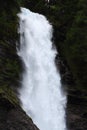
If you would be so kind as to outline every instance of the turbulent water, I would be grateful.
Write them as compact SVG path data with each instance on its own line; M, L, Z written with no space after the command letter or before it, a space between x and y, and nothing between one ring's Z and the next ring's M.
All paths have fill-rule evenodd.
M51 40L52 36L52 27L49 23L44 16L37 13L34 13L29 10L25 8L21 8L21 12L18 14L20 27L19 28L18 32L20 33L20 46L18 50L18 54L21 58L23 62L24 66L24 71L22 77L22 86L20 90L19 91L20 96L19 97L22 103L22 107L26 112L33 120L33 122L37 125L40 130L66 130L65 115L65 110L64 110L66 102L66 96L62 93L61 89L60 76L55 66L55 62L56 50L52 48L52 44Z

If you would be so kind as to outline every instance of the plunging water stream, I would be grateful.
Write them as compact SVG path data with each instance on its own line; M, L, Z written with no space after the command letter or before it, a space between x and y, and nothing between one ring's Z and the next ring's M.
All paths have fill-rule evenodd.
M55 66L55 59L56 53L57 53L55 49L52 49L52 44L51 40L52 36L52 27L49 23L44 16L37 13L34 13L29 10L25 8L21 8L21 12L18 15L19 19L20 19L19 23L20 25L19 29L20 37L20 46L18 50L18 54L21 58L24 64L24 67L25 71L23 72L22 81L22 86L20 90L19 91L20 96L19 97L22 103L22 107L31 118L38 127L41 130L66 130L65 115L65 110L64 110L66 102L66 96L62 93L60 80L60 76Z

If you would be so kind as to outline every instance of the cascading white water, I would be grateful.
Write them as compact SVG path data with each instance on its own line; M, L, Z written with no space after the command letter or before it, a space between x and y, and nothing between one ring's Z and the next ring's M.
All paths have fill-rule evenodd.
M52 48L52 44L51 40L52 36L52 27L43 15L31 12L31 11L25 8L21 8L21 12L18 15L19 19L20 19L19 23L20 23L19 31L20 35L20 47L18 50L18 54L21 58L24 63L24 67L25 71L23 73L22 82L22 86L20 90L19 91L20 96L19 97L22 103L23 108L26 112L33 120L40 130L66 130L65 115L65 110L64 110L66 102L66 96L62 93L61 89L60 76L55 66L55 60L56 50Z

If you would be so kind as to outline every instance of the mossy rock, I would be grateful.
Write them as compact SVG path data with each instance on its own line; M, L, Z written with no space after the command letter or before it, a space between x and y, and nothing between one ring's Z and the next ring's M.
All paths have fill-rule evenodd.
M4 86L2 87L0 87L0 99L4 99L9 101L9 102L15 106L19 104L19 100L18 100L17 96L10 87Z

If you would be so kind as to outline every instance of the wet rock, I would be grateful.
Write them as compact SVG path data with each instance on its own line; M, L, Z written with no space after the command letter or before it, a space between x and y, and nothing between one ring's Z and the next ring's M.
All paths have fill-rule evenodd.
M80 104L80 102L77 104L73 102L74 103L70 103L70 102L69 100L67 107L67 121L68 129L71 130L87 130L87 115L85 115L87 111L87 107L84 102L82 105L82 101Z
M26 114L20 107L21 106L10 104L12 103L8 101L8 99L3 98L1 99L0 100L0 130L39 130L34 124L32 120L31 121L31 117L30 119Z

